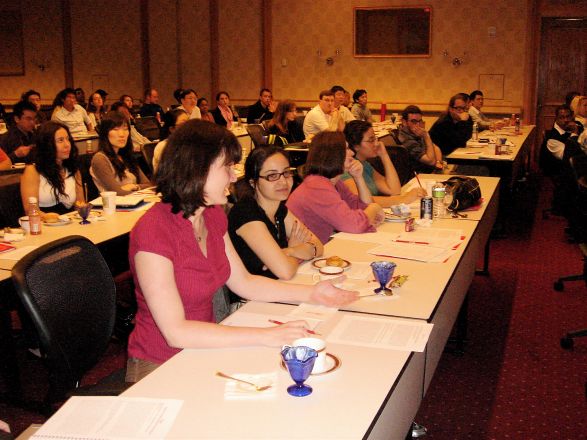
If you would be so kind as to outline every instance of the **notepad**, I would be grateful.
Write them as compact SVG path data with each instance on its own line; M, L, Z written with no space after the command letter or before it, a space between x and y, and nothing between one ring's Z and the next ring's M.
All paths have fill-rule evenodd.
M183 403L183 400L96 396L74 396L67 401L30 439L70 439L91 440L98 439L102 440L125 439L159 439L165 437L173 425Z
M117 208L132 208L136 207L143 202L146 196L145 194L132 194L134 195L120 196L116 196L116 204ZM102 199L103 198L99 197L89 202L94 206L102 206Z

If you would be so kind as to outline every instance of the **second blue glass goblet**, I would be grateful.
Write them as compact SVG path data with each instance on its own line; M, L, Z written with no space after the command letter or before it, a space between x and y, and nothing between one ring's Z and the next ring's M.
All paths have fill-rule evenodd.
M381 287L374 289L374 293L381 293L386 294L387 292L391 293L392 291L387 286L393 275L396 265L395 263L387 261L377 261L370 264L374 275Z

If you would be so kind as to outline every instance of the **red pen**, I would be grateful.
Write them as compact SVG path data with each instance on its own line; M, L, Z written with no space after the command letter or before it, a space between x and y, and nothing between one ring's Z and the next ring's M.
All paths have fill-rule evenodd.
M285 324L285 323L280 321L269 319L268 320L269 322L274 324L281 325ZM320 334L315 332L315 331L308 329L307 332L314 335L320 336Z
M415 244L428 245L431 244L427 242L411 241L405 240L401 240L397 239L399 240L394 240L397 242L404 243Z

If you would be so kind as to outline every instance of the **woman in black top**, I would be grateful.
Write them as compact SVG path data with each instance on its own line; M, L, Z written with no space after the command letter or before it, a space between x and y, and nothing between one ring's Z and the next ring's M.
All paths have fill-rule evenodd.
M268 125L268 134L276 136L267 140L269 144L282 145L286 145L290 143L300 142L304 140L305 136L301 127L296 120L296 114L297 108L295 102L290 100L284 100L279 103L272 119Z
M291 168L286 154L278 147L270 146L257 148L249 155L245 164L245 177L237 183L238 201L229 214L229 234L234 246L246 267L252 273L274 278L291 279L295 274L300 263L323 254L323 245L312 232L286 208L285 203L291 191L295 171Z

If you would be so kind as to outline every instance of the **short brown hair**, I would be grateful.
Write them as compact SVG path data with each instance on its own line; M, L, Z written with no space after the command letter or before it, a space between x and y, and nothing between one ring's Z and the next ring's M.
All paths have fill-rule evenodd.
M310 146L305 169L306 175L319 175L330 179L344 173L344 164L346 157L346 143L344 134L341 132L324 131L317 134L313 139Z
M225 128L211 122L200 120L189 120L176 129L170 137L161 158L156 174L157 189L162 195L162 202L171 204L173 213L183 212L184 219L192 216L199 207L206 206L204 188L211 165L217 158L224 156L225 164L236 163L240 161L242 152L240 144L234 135Z
M319 97L319 98L321 101L324 96L334 96L334 94L331 90L327 89L329 90L324 90L320 92Z

